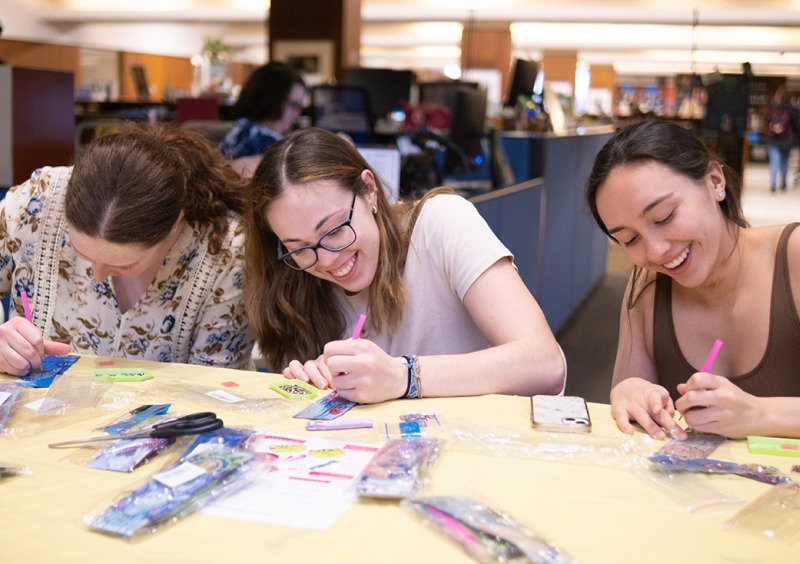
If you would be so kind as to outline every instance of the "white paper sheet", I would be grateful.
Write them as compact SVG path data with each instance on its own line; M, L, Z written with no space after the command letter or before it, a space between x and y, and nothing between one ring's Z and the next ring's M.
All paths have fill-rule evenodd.
M275 456L277 470L258 478L244 489L222 499L203 510L204 513L237 519L318 530L325 530L356 500L355 482L367 464L379 449L380 445L344 442L312 437L303 437L273 434L265 434L254 442L253 451Z

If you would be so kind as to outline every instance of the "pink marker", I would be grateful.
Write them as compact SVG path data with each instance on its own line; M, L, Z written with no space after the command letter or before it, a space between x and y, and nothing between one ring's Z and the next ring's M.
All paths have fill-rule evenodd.
M20 294L22 304L25 317L30 323L32 319L27 293L25 291L21 291Z
M721 340L717 339L712 347L712 348L701 369L701 372L710 372L716 357L723 343Z
M362 313L359 318L352 335L352 339L357 339L359 338L364 326L366 318L366 314Z

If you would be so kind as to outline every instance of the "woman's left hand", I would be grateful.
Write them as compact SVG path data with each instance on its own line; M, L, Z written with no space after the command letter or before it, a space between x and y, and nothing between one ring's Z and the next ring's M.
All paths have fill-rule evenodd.
M348 339L329 343L325 346L322 358L331 376L333 386L341 397L360 404L376 403L399 398L405 393L408 381L408 371L404 359L390 356L374 343L364 339Z
M289 364L282 372L285 378L290 379L298 379L305 382L309 382L316 387L320 389L328 389L331 385L331 377L324 362L323 357L321 356L315 359L307 361L304 364L297 360L292 360Z
M683 395L675 403L675 407L683 416L688 425L698 431L718 434L731 438L744 438L753 433L754 426L758 424L761 417L759 398L746 393L728 379L724 377L703 372L698 372L691 376L685 384L679 384L678 391Z

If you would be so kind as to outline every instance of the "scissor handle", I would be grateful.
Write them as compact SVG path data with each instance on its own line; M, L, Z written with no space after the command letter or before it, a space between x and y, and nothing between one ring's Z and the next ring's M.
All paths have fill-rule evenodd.
M149 436L153 438L171 438L184 435L195 435L220 429L225 423L212 412L200 412L187 415L171 421L155 425L149 432Z

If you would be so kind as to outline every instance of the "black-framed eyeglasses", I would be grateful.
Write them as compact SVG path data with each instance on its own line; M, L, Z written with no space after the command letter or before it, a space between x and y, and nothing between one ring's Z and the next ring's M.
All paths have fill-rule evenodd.
M355 191L347 219L334 227L323 235L315 245L307 245L289 252L279 239L277 244L278 259L291 268L302 271L312 267L318 260L317 249L321 248L333 252L341 251L352 245L356 241L357 235L351 224L354 211L357 194Z

